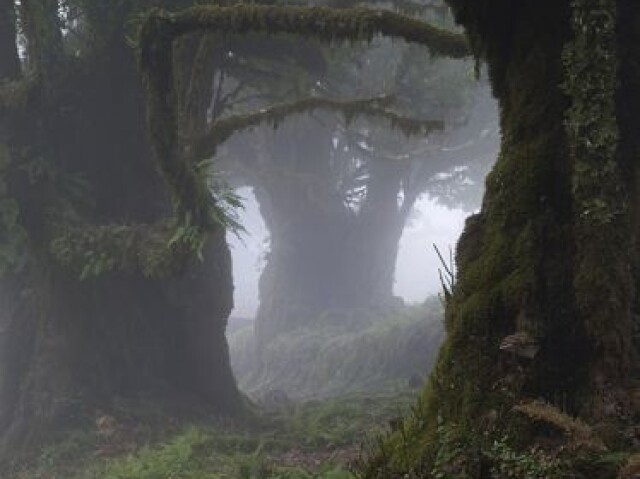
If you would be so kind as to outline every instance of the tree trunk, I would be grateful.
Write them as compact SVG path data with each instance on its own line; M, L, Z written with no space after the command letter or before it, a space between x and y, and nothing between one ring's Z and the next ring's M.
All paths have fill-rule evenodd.
M417 469L430 473L436 457L448 447L442 431L459 427L473 446L509 435L528 447L543 428L535 429L513 410L516 405L541 398L556 408L557 414L568 413L593 424L606 444L619 447L629 438L628 429L637 413L630 398L637 378L637 274L638 162L637 110L640 84L637 70L639 5L632 1L563 1L481 2L474 0L449 0L456 15L487 60L494 91L500 105L502 136L501 155L488 180L482 211L469 219L457 248L458 281L446 310L446 338L417 416L421 420L409 435L425 447L413 451L421 461L402 462L400 455L378 461L368 475L376 478L384 468ZM516 338L525 338L525 344L517 344ZM468 477L484 477L477 471Z
M267 341L279 334L312 321L321 313L333 309L366 308L386 308L397 303L393 295L393 281L399 242L404 226L405 216L398 206L401 167L381 161L371 165L366 199L358 213L347 208L338 188L332 162L341 160L332 159L332 131L309 118L293 124L283 125L264 158L250 169L248 181L255 186L256 197L270 234L270 249L260 281L260 306L257 317L257 331L260 342Z
M47 197L50 185L32 184L20 172L10 183L10 194L20 201L20 219L29 236L29 261L23 272L6 275L0 282L2 309L0 316L0 427L3 431L0 451L5 459L69 427L83 424L121 399L154 404L176 414L239 415L244 405L231 371L225 334L226 320L232 308L231 258L222 229L215 233L203 250L204 260L192 260L178 275L163 279L149 279L140 272L114 272L82 280L55 262L49 252L53 227ZM91 186L79 209L97 224L151 223L171 213L159 175L155 172L145 130L144 101L132 51L120 37L85 59L92 67L86 70L73 68L64 71L65 85L57 83L55 91L43 91L43 95L55 94L26 114L32 129L10 129L10 148L17 159L22 147L52 163L59 175L80 173Z

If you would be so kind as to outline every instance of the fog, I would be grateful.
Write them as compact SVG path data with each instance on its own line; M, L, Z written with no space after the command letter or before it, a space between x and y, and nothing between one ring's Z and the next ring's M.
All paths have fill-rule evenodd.
M454 247L463 228L465 219L469 213L462 210L444 207L425 194L416 204L415 211L407 223L401 239L395 274L394 293L410 303L423 301L428 297L442 291L438 271L441 265L432 245L434 244L444 251ZM245 318L254 318L259 304L258 291L258 279L264 267L264 259L269 247L269 235L261 216L252 188L244 187L237 192L243 200L244 206L241 216L241 221L245 231L237 234L229 233L228 239L233 259L234 291L234 309L231 316Z
M448 263L468 216L479 211L486 175L496 159L500 137L496 106L486 81L464 81L464 65L444 64L448 81L462 81L445 95L449 103L440 104L438 95L429 100L444 122L444 131L415 136L369 119L344 122L334 112L321 112L285 120L275 129L261 127L234 137L227 147L225 169L230 172L244 206L237 217L244 230L226 235L233 256L234 306L228 332L232 365L241 389L260 403L268 403L273 393L299 401L369 391L387 391L391 385L427 375L443 337L442 264L434 244ZM433 112L413 112L431 116Z

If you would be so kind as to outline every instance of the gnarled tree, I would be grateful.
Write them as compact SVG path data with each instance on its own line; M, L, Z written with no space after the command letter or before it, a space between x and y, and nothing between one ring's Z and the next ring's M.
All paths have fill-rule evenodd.
M510 447L531 446L539 433L566 430L572 473L595 478L598 470L594 464L581 471L575 460L597 456L602 443L590 440L591 456L577 454L573 434L565 428L573 421L562 413L578 416L591 424L608 447L623 447L640 412L630 399L637 386L637 135L633 135L639 85L637 40L640 5L629 0L503 1L449 0L459 22L464 25L478 55L486 59L501 113L502 147L500 158L488 179L482 211L469 219L457 249L459 277L446 312L447 338L417 414L407 421L406 442L397 435L389 439L388 450L371 463L370 477L386 477L418 471L426 476L447 470L442 461L447 452L456 451L449 473L459 477L493 477L501 458L491 454L491 441L510 437ZM543 428L532 427L531 421L546 424Z

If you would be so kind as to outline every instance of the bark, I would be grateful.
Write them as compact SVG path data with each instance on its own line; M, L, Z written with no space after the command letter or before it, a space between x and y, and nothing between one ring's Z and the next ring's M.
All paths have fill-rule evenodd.
M333 140L331 115L325 115L320 122L308 117L284 124L277 135L267 133L260 144L265 153L253 155L247 151L233 155L255 159L255 164L250 162L237 174L253 186L264 219L270 234L270 249L260 281L260 306L257 316L257 331L260 342L265 343L282 332L305 325L327 310L358 308L388 308L397 305L398 299L393 296L393 281L399 242L410 206L399 207L398 200L404 168L383 160L371 162L367 197L358 213L348 208L336 182L336 172L332 170L333 163L342 159L332 158Z
M0 3L0 79L5 80L16 79L20 72L20 63L17 51L16 41L15 6L13 0L3 0Z
M171 207L153 163L144 120L144 95L137 72L134 55L123 37L113 37L79 60L87 68L77 68L63 62L47 71L47 81L34 102L29 102L3 133L16 162L43 158L61 178L79 175L91 186L82 196L62 197L73 202L70 210L60 199L60 184L48 178L36 177L35 183L19 168L9 179L9 193L20 202L20 223L28 232L29 260L23 269L1 278L2 311L0 315L0 427L3 432L0 443L0 454L5 460L69 427L90 424L98 410L109 410L119 399L155 405L175 414L238 415L243 413L243 402L232 375L224 331L233 300L230 256L222 228L213 231L203 250L204 261L190 260L175 277L151 279L138 272L109 272L83 281L54 260L50 253L50 243L58 226L66 221L79 226L76 215L95 224L133 224L154 222L171 214Z
M482 211L469 219L457 248L458 281L446 310L446 340L420 406L401 446L399 436L389 440L397 452L386 458L382 454L373 460L366 477L391 477L409 470L430 474L439 454L447 452L447 439L441 431L461 427L470 450L481 451L484 443L512 433L518 445L527 447L549 439L546 432L516 413L519 404L541 398L560 416L565 412L592 424L606 445L615 449L630 447L628 431L639 411L632 401L637 373L637 207L637 119L636 110L640 83L637 71L637 27L640 11L637 2L542 1L500 2L449 0L459 21L464 25L477 50L488 62L494 93L500 104L502 136L501 155L488 180ZM525 359L500 350L501 343L524 333L537 352ZM458 473L483 478L480 468L464 467L496 459L467 455L460 461ZM580 465L584 457L568 452L568 463ZM553 425L553 418L542 416L532 420ZM587 469L583 477L592 477L593 469Z

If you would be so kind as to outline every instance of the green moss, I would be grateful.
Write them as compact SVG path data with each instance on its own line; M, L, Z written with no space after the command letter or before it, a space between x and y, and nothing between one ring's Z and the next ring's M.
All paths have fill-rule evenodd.
M571 294L565 294L566 285L572 283L571 214L571 172L563 116L570 103L559 86L563 79L562 50L568 36L569 11L563 2L523 2L505 7L505 3L460 1L451 2L457 17L476 38L474 47L488 60L494 92L500 103L502 136L501 155L488 179L482 211L468 223L457 249L458 279L446 312L447 336L418 412L411 422L409 440L394 434L388 441L398 449L409 447L410 455L422 458L404 463L396 452L389 461L395 474L430 471L448 443L439 433L440 425L462 427L469 444L488 443L515 429L523 440L530 436L530 427L513 415L512 408L522 397L546 397L552 402L559 397L568 397L567 404L573 404L581 377L579 369L559 356L559 351L574 350L578 362L581 352L571 341L580 342L580 329L572 326L573 303ZM521 361L500 350L502 339L517 332L526 332L540 344L539 353L532 361ZM373 469L367 477L386 477Z
M206 134L194 140L188 148L188 155L194 159L206 158L214 155L218 146L235 133L263 124L270 124L275 128L287 118L293 115L305 113L314 110L329 110L338 112L344 115L348 122L359 116L378 117L389 122L394 129L398 129L407 135L422 135L431 131L444 129L444 124L440 121L418 120L407 118L385 108L390 101L391 97L381 97L348 101L314 97L310 97L302 100L274 106L252 113L224 118L214 123Z
M617 1L574 0L572 22L576 37L566 48L564 54L566 78L564 85L573 102L567 113L567 124L573 161L573 199L576 216L576 268L574 284L579 313L598 357L597 372L610 378L626 376L631 366L631 335L632 331L631 308L635 291L631 265L633 261L633 234L629 211L629 183L622 178L618 148L619 134L616 99L618 87Z
M385 11L373 11L359 8L335 10L319 7L315 8L248 5L236 5L232 7L208 6L196 6L175 14L154 10L147 15L139 31L139 59L143 80L148 92L148 124L159 167L171 191L178 218L184 219L188 216L193 223L206 231L214 225L211 202L206 187L196 173L191 163L185 160L184 147L177 138L179 130L172 58L174 41L182 36L195 32L233 33L240 34L250 32L287 33L318 37L326 41L370 40L377 34L399 37L411 42L425 44L436 54L463 57L469 54L464 37L436 28L407 16ZM234 131L258 121L274 120L290 111L292 106L249 117L237 117L216 125L217 129L211 132L198 148L208 152ZM387 113L395 126L405 129L415 127L412 123Z

